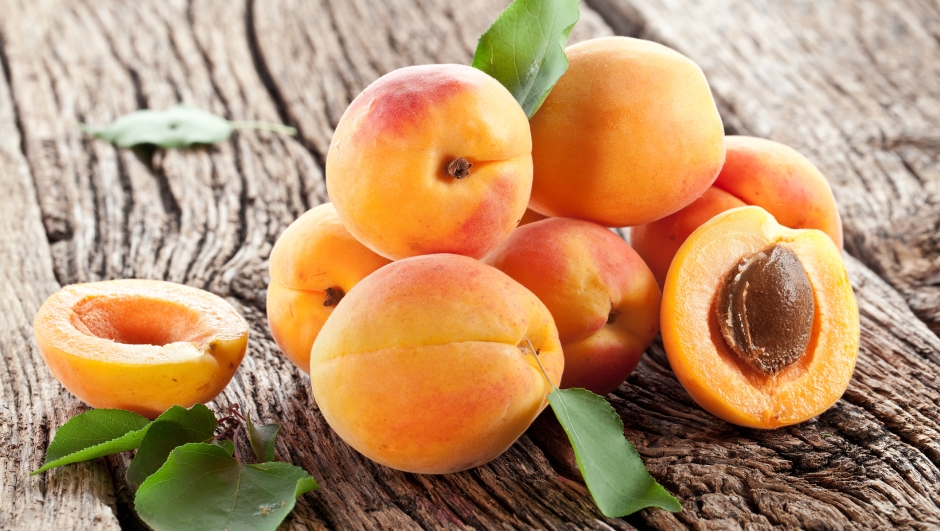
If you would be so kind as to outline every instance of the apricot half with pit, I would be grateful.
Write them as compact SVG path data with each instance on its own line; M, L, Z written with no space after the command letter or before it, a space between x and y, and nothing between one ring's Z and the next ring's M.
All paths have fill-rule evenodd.
M248 324L223 298L193 287L162 281L127 279L73 285L65 287L47 298L33 322L39 350L54 376L71 392L93 407L126 409L153 419L174 405L187 407L214 399L230 381L245 354L248 337Z
M551 383L559 385L564 364L558 333L549 311L535 295L500 271L468 257L440 254L408 258L381 268L352 288L324 325L311 351L311 384L318 407L333 430L352 447L376 462L401 470L420 473L450 473L482 465L507 449L526 429L546 405Z
M717 215L693 232L678 251L666 277L662 303L661 326L663 341L671 365L680 382L699 405L719 418L739 425L757 428L773 428L798 423L821 414L842 396L851 378L859 350L859 317L856 301L838 248L826 233L813 229L787 229L760 207L749 206L732 209Z

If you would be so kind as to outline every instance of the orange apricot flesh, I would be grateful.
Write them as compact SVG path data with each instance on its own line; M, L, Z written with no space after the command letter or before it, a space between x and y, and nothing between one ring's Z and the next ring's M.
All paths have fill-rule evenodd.
M534 174L530 207L545 215L583 219L614 228L647 223L680 210L702 194L715 181L725 156L723 125L704 74L696 64L678 52L654 42L626 37L606 37L575 44L565 50L570 64L531 121Z
M498 81L478 70L464 65L427 65L402 68L383 76L367 88L348 106L333 136L326 163L328 193L346 227L361 242L380 255L393 259L433 253L451 253L480 258L512 232L526 209L532 184L531 138L526 114L508 91Z
M433 474L455 472L484 464L506 450L525 430L546 405L551 386L560 383L564 362L556 328L548 310L533 294L500 271L464 256L440 254L403 259L380 269L355 286L324 325L312 348L310 375L314 397L327 422L345 442L374 461L404 471Z
M546 305L555 320L565 358L565 370L561 388L579 387L603 395L618 387L636 367L645 349L659 331L660 291L649 269L628 244L607 228L590 222L563 218L549 218L520 227L504 242L484 258L485 262L504 272L530 290Z
M819 415L837 401L844 392L853 373L859 346L859 319L857 305L838 249L826 233L811 229L794 230L779 225L771 215L759 207L747 206L723 212L697 229L680 248L670 268L665 282L661 318L662 339L671 365L678 379L696 402L707 411L731 423L754 428L774 428L798 423ZM742 258L767 249L775 244L783 245L797 256L811 284L815 312L806 352L799 360L776 373L764 374L749 366L728 347L719 327L716 311L716 298L728 273Z
M279 348L290 360L305 372L309 372L310 350L320 329L347 292L359 281L391 261L371 251L352 236L343 224L331 203L326 203L311 209L291 224L278 239L271 253L269 267L271 279L267 294L267 313L270 330Z
M210 401L218 395L231 379L245 354L248 337L248 325L232 306L216 295L188 286L161 281L128 279L67 286L48 298L38 312L34 324L39 349L54 376L71 392L93 407L126 409L152 419L174 405L189 406Z

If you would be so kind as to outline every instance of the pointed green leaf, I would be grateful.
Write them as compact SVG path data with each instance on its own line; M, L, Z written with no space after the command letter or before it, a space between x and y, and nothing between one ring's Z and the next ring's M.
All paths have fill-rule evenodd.
M297 497L318 487L316 481L302 469L286 463L276 462L248 465L239 464L225 448L210 444L193 443L182 446L172 452L163 467L153 474L140 486L135 499L135 508L142 520L156 531L186 530L197 531L205 530L252 531L274 530L294 507Z
M184 444L194 442L206 442L212 438L218 423L212 411L202 404L197 404L188 410L179 406L172 407L152 423L140 444L139 450L127 470L126 477L131 482L140 484L163 465L172 450Z
M94 409L71 418L63 426L58 429L46 452L44 465L31 474L34 475L55 467L87 460L137 448L143 438L150 421L141 415L127 411L112 409Z
M533 116L544 101L551 89L569 66L564 52L571 30L579 18L578 0L514 0L481 37L473 59L472 66L489 74L505 86L520 104L529 118Z
M622 420L604 398L583 389L556 389L547 397L555 414L571 441L580 471L593 498L604 515L610 517L618 517L627 515L647 507L659 507L672 512L681 512L681 504L650 475L635 448L624 436Z
M281 426L277 424L259 425L254 424L251 420L250 413L247 416L247 424L249 439L256 458L258 462L267 462L275 460L275 443L277 434Z

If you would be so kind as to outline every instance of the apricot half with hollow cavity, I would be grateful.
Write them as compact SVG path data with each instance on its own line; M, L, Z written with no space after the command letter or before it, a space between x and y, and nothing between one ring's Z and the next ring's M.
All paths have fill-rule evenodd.
M248 337L248 324L225 300L213 294L188 286L161 281L129 279L70 285L50 296L41 307L34 321L34 328L39 349L54 376L71 392L95 408L117 408L132 411L153 419L175 404L187 407L214 399L230 381L245 354Z
M851 379L859 349L859 317L856 301L838 248L825 232L813 229L787 229L760 207L738 207L717 215L692 233L676 254L666 278L662 304L661 327L664 346L675 375L697 403L715 416L739 425L757 428L773 428L798 423L819 415L839 399Z

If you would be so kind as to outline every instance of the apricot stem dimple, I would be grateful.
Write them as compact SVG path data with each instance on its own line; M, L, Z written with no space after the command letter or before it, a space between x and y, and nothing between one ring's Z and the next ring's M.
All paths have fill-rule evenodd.
M619 314L619 312L615 310L611 309L608 315L607 319L606 324L613 324L616 320Z
M463 179L469 176L472 165L467 159L461 157L449 162L446 166L446 173L451 176L457 179Z
M324 290L326 296L323 305L327 307L334 306L339 303L341 299L345 296L345 293L341 288L331 287Z
M815 310L812 288L806 271L796 254L786 246L775 244L766 249L742 258L728 273L719 291L716 309L722 336L728 347L750 366L765 375L777 373L802 358L809 343Z

